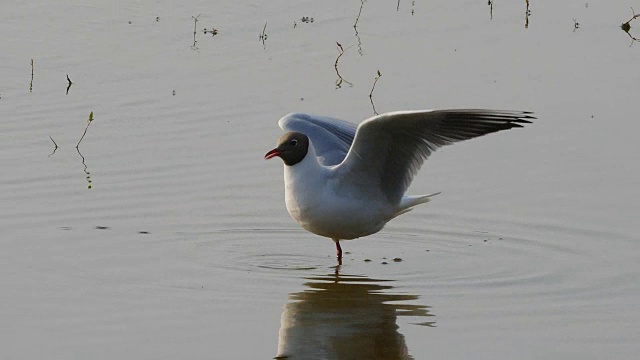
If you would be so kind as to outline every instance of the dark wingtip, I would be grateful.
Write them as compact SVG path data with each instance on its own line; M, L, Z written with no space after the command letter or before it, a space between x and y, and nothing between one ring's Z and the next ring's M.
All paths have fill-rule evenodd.
M534 112L530 111L523 111L521 112L522 116L519 117L519 120L526 123L531 123L533 122L528 120L536 120L537 118L538 117L534 116Z

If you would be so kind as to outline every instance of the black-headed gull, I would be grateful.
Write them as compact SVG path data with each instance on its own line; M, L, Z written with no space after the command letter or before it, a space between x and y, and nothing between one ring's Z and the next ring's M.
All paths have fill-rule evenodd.
M416 205L428 202L434 194L413 196L405 195L406 190L426 158L439 147L494 132L522 126L534 118L531 112L471 109L455 110L428 110L391 112L375 116L364 121L357 126L342 120L299 113L288 114L279 120L279 126L287 132L279 139L277 147L266 154L264 158L269 159L278 156L284 161L285 199L288 212L303 228L315 234L330 238L335 242L339 262L343 256L339 240L349 240L373 234L381 230L388 221L411 210Z

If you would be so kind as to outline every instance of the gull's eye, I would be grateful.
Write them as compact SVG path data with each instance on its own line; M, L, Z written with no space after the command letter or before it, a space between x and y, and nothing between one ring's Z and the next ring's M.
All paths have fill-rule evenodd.
M293 139L289 141L289 145L294 146L296 146L298 144L298 140L297 139Z

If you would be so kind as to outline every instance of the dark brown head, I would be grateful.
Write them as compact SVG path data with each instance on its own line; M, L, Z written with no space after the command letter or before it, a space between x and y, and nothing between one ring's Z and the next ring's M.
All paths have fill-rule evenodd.
M287 132L279 139L277 147L270 151L264 156L265 160L277 156L281 157L286 165L291 166L296 164L304 159L307 154L309 145L309 140L307 136L298 132Z

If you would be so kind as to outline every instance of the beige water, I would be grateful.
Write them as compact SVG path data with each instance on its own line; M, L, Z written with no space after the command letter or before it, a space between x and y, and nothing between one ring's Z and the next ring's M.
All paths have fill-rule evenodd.
M639 237L640 147L637 140L640 48L619 26L631 17L630 2L531 1L529 17L523 2L449 1L400 1L360 1L169 2L29 2L0 4L0 324L1 359L266 359L289 354L292 359L431 358L458 359L568 359L635 358L640 348L640 248ZM320 114L358 122L378 112L407 109L478 107L536 111L537 120L533 125L441 149L428 160L409 191L414 195L443 191L432 202L396 219L377 235L344 243L345 263L337 269L332 242L301 230L289 217L284 206L281 163L261 159L281 134L276 120L292 110ZM640 38L639 18L629 32ZM91 112L94 118L76 151ZM369 99L378 70L382 73Z

